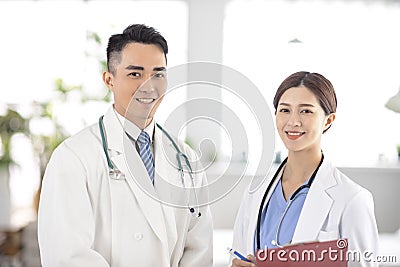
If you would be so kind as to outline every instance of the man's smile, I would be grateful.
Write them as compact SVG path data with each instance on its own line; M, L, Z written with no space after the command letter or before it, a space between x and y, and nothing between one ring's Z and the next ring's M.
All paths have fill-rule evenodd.
M157 99L153 98L136 98L136 102L137 101L143 104L150 104L152 103Z

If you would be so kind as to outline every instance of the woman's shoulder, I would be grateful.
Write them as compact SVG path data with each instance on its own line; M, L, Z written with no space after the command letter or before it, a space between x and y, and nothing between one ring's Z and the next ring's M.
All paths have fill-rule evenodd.
M360 185L354 181L348 176L341 171L332 163L328 161L327 163L328 167L331 171L332 177L336 182L336 184L328 191L333 194L335 193L345 200L349 200L357 195L359 196L364 195L365 195L370 198L371 194L366 188L365 188Z

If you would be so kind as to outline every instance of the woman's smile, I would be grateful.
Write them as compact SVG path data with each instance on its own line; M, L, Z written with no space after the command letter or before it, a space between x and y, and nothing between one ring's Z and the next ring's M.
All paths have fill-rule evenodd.
M287 138L291 140L296 140L303 136L305 133L306 132L292 131L285 131Z

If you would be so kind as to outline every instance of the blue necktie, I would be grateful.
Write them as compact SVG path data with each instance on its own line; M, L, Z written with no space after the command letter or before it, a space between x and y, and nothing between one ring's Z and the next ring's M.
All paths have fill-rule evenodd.
M142 131L138 137L137 141L139 142L139 152L140 156L149 175L153 184L154 184L154 175L155 171L154 167L154 163L152 155L150 148L150 138L148 134L144 131Z

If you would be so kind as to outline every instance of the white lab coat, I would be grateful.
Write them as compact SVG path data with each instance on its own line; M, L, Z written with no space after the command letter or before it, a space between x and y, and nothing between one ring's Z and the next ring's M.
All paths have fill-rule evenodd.
M303 207L293 236L292 243L296 243L314 241L325 241L343 238L348 238L348 250L357 250L363 253L368 250L376 257L378 249L378 234L374 211L374 207L372 195L368 191L352 181L325 159L323 162L309 191ZM253 192L247 191L244 195L236 220L234 228L233 248L238 251L246 255L250 254L254 254L254 244L258 213L262 198L275 172L274 170L265 181ZM349 262L349 266L378 266L377 263L369 262ZM267 203L278 182L277 178L268 194L265 204Z
M109 179L107 160L103 151L98 124L94 124L63 142L54 152L47 168L43 182L38 221L38 230L41 258L43 267L97 267L168 266L212 266L212 221L209 206L200 207L201 218L194 217L187 208L176 208L161 203L150 196L163 195L163 201L167 202L165 198L172 194L159 183L162 177L173 184L178 184L178 170L165 159L166 154L177 154L169 141L156 126L154 135L155 165L155 184L154 188L140 158L121 126L114 111L110 108L103 118L111 160L126 176L125 180ZM198 173L193 177L196 185L206 184L205 173ZM190 159L195 157L195 153L182 143L178 143ZM197 189L200 198L208 197L205 190ZM181 198L186 197L182 188L182 195L169 196ZM188 175L185 175L185 181L189 184ZM162 141L168 143L161 148Z

